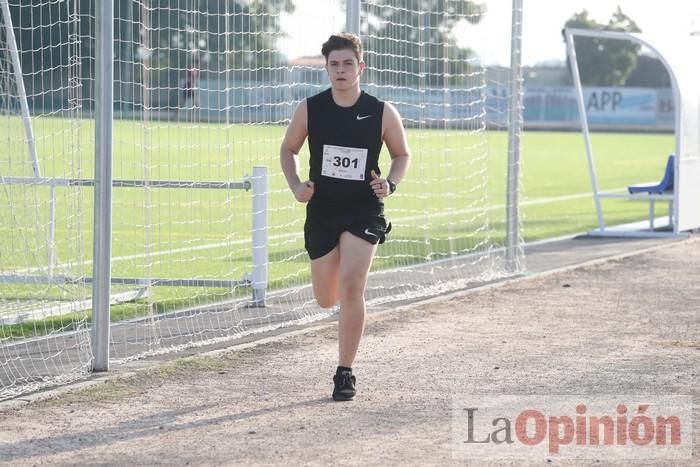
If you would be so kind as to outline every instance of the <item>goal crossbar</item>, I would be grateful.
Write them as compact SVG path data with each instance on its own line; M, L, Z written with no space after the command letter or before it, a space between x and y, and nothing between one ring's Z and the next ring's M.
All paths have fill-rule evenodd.
M252 184L250 180L246 180L238 182L212 181L157 180L119 179L112 180L112 187L129 188L175 188L198 189L241 189L247 191L252 188ZM0 185L19 185L42 186L61 187L84 186L95 186L95 179L66 178L32 177L6 177L0 176Z

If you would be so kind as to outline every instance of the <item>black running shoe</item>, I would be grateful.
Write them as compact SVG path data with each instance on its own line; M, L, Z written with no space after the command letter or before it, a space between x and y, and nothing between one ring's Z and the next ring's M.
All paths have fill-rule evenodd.
M334 390L332 396L333 399L337 401L345 401L352 400L356 394L355 385L356 379L351 371L344 371L340 374L336 374L333 378L334 382Z

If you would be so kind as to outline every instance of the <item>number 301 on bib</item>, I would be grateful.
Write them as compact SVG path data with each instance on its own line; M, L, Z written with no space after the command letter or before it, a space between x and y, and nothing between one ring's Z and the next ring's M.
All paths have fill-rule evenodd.
M364 148L356 148L328 145L324 145L323 156L323 160L321 174L324 176L348 180L355 180L364 181L368 149Z

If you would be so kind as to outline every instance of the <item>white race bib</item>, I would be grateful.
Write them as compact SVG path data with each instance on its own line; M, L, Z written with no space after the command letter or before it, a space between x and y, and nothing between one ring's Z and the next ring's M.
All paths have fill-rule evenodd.
M323 160L321 174L328 177L350 180L364 181L368 150L364 148L356 148L328 145L324 145L323 154Z

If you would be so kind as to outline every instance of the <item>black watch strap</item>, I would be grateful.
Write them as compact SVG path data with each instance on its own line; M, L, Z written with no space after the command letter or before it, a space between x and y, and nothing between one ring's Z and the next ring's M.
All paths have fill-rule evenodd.
M396 190L397 186L397 184L391 180L387 178L386 180L389 187L389 194L393 194Z

